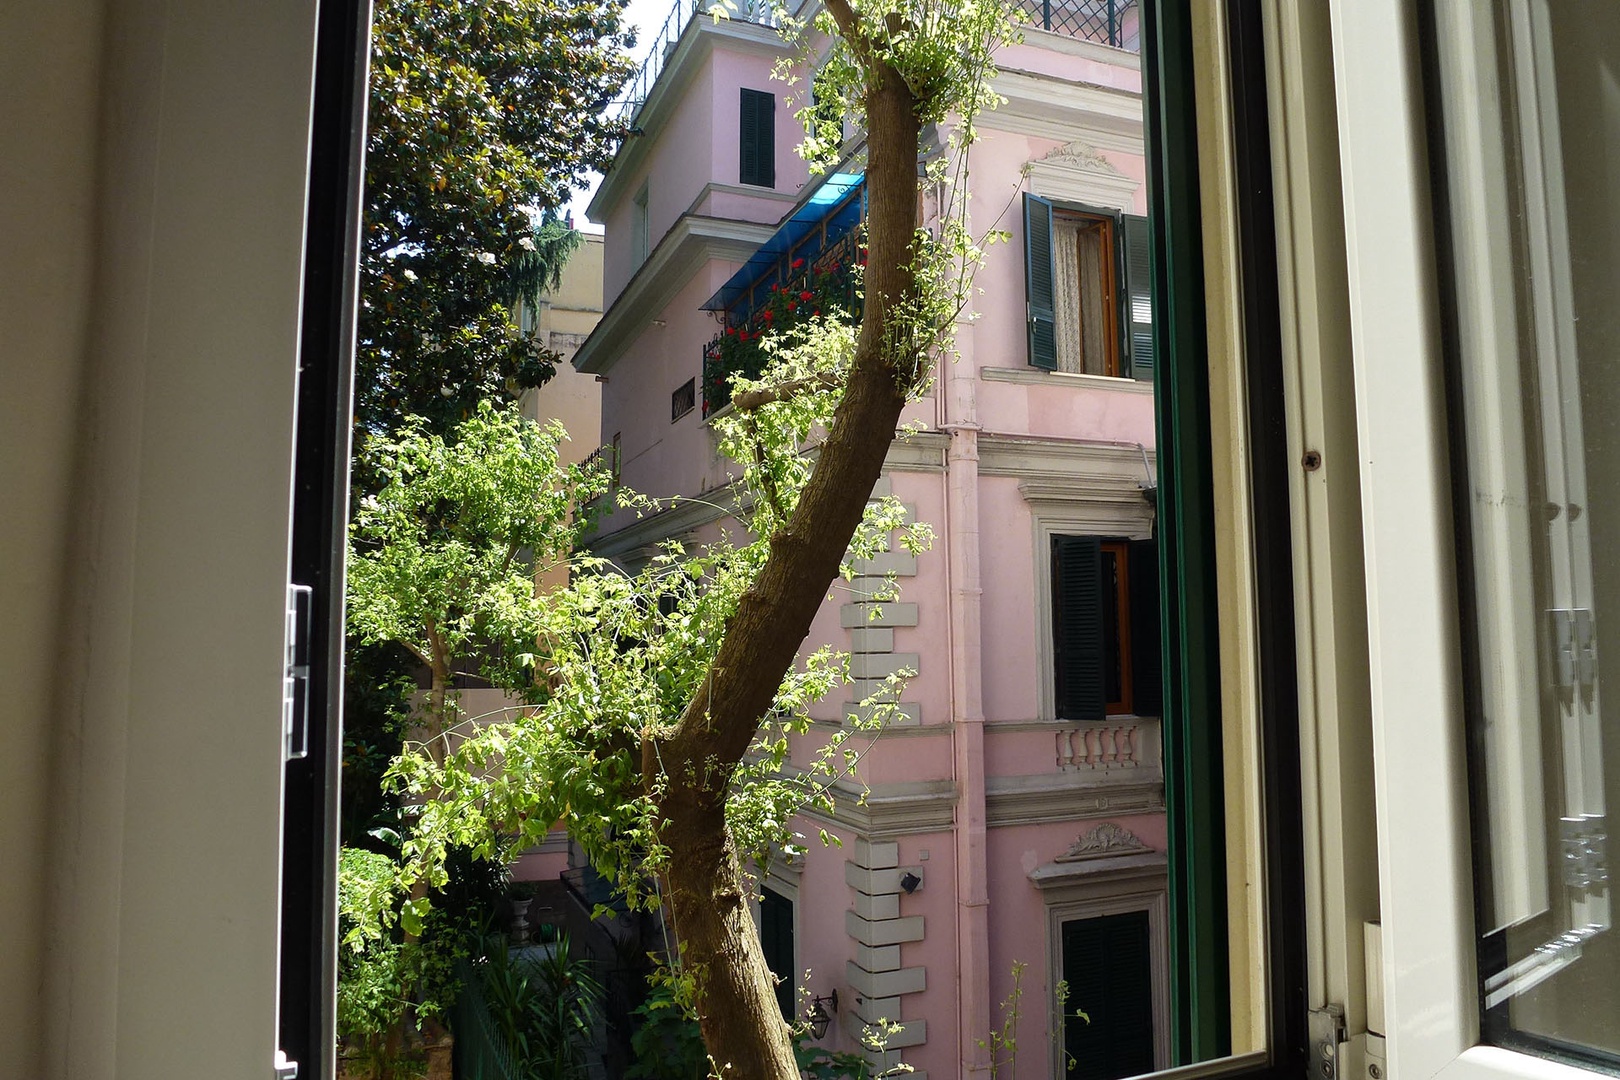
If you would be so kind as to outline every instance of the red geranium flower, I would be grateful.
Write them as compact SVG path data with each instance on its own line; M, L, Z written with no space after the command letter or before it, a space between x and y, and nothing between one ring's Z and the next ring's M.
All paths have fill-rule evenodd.
M811 291L806 290L800 292L800 300L808 302L814 297Z
M762 319L768 322L772 320L774 316L774 311L767 309L760 314Z
M794 312L797 308L797 304L793 301L789 301L787 305L788 312Z
M796 258L791 264L791 269L798 269L803 267L805 260L802 258Z

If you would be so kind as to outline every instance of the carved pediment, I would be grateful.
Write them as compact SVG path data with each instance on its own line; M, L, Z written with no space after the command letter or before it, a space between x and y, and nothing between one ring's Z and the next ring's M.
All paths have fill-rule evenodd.
M1121 172L1105 158L1097 148L1087 143L1077 140L1056 148L1044 156L1040 161L1055 167L1099 172L1113 176L1124 176Z
M1112 856L1152 851L1147 845L1128 830L1113 822L1103 822L1083 835L1063 854L1056 857L1055 863L1068 863Z
M1104 157L1100 150L1090 144L1077 140L1058 147L1028 165L1032 193L1048 198L1080 202L1086 205L1131 211L1140 182L1124 173Z

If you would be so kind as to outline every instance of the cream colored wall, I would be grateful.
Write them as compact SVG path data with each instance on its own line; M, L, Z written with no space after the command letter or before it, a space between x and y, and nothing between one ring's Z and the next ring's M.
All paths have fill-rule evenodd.
M542 421L560 420L572 438L564 453L565 460L576 462L584 459L600 445L601 413L601 385L594 375L575 371L570 359L601 318L603 281L603 237L589 233L567 262L557 292L547 295L537 310L535 337L563 356L551 381L526 395L524 403L525 414Z
M95 66L101 35L101 11L97 3L68 1L45 5L5 5L0 11L0 144L0 227L8 257L0 262L0 484L5 509L0 512L0 592L7 614L0 622L0 650L12 675L5 694L6 751L0 757L0 933L6 941L0 955L0 1052L6 1073L22 1077L40 1076L46 880L44 858L51 801L48 787L52 702L60 669L55 649L63 558L71 521L70 486L77 421L76 403L86 346L93 224L98 89Z
M287 567L293 410L314 3L265 6L238 0L5 5L0 24L0 168L7 257L0 265L0 467L7 510L0 514L0 590L9 616L0 627L0 653L8 659L7 753L0 755L0 934L0 1073L77 1080L269 1076L275 1048L282 608Z

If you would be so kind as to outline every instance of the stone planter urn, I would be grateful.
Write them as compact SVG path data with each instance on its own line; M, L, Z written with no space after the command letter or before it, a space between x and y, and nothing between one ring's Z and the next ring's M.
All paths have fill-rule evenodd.
M533 902L531 897L521 899L508 899L512 913L508 928L509 939L514 943L521 943L527 940L529 930L528 911Z

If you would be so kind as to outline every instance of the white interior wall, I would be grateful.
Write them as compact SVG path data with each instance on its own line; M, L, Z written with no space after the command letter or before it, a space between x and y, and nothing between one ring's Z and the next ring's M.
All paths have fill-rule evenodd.
M0 589L9 617L0 624L0 655L8 659L8 747L0 757L0 937L0 1072L23 1077L268 1077L274 1052L281 612L287 561L295 363L314 19L313 0L270 6L239 0L66 0L48 5L6 5L0 21L0 227L7 239L0 281L0 465L6 509L0 516Z

